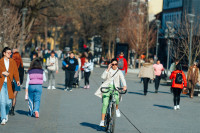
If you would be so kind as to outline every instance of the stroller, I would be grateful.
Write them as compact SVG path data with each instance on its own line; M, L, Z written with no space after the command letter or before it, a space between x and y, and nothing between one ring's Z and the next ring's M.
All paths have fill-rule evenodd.
M77 70L75 73L73 81L73 88L78 88L79 86L79 71L81 70Z

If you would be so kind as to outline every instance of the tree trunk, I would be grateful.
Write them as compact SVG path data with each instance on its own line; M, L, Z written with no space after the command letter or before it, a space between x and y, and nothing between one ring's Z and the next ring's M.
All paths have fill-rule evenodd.
M111 59L111 38L109 38L108 47L108 58L110 62Z
M47 17L45 15L45 24L44 28L45 38L45 49L47 49L47 44L48 34L47 21Z
M136 66L137 53L134 54L134 60L133 67L135 70Z

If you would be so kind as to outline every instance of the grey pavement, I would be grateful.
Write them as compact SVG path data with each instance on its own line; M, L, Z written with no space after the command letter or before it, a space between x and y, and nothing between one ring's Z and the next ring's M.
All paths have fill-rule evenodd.
M83 89L83 81L81 81L80 88L74 88L72 92L67 92L63 91L64 87L64 73L61 69L56 76L56 90L47 90L47 83L44 84L41 102L40 113L40 118L37 119L27 116L28 110L27 101L23 100L25 92L23 88L17 98L17 102L15 116L9 116L9 122L4 126L0 126L0 133L71 133L104 133L104 128L98 127L101 116L101 108L102 104L100 99L93 94L103 81L100 76L105 68L95 68L90 78L91 89L87 90ZM146 97L143 94L143 85L139 83L140 79L138 79L136 74L129 73L126 77L128 88L128 93L123 96L123 100L120 104L120 109L133 124L143 133L200 133L200 102L199 98L189 99L187 95L182 95L181 98L180 110L176 111L173 110L173 96L169 92L169 87L164 84L161 84L158 95L154 93L154 85L149 83L149 92ZM121 117L116 119L116 133L138 133L135 127L133 127L129 121L122 115Z

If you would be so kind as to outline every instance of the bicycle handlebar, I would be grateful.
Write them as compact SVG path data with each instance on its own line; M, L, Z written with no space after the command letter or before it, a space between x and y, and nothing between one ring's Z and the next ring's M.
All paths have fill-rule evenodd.
M101 89L100 89L102 93L108 93L109 92L111 87L101 87ZM126 94L127 90L123 91L123 88L117 87L117 90L115 87L115 90L119 92L121 94Z

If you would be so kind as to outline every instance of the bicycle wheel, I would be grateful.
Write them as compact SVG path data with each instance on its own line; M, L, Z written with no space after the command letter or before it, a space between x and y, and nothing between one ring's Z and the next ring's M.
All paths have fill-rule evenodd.
M108 110L105 117L105 131L107 132L109 128L110 116L108 112Z
M114 133L115 129L115 125L116 115L116 107L115 103L113 103L111 108L111 112L110 125L110 133Z

